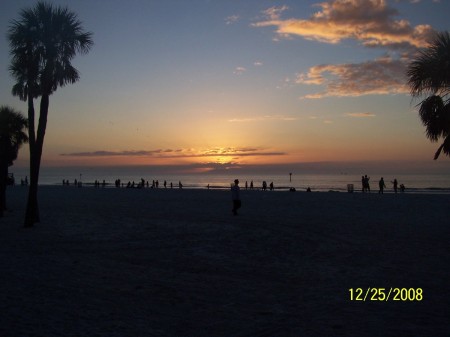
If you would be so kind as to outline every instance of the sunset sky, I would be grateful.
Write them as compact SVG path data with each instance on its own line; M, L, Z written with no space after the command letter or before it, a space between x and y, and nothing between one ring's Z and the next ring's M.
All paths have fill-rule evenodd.
M78 15L85 29L93 33L94 46L88 54L76 56L73 63L82 75L79 82L57 90L50 98L49 119L44 147L43 166L68 165L194 165L206 169L218 166L237 167L246 165L336 161L431 161L438 145L427 140L415 106L420 101L412 100L406 85L405 69L409 61L434 31L449 30L450 0L339 0L322 1L274 0L109 0L54 0L52 4L67 6ZM12 106L26 114L27 104L10 94L14 81L8 71L10 57L6 33L11 20L18 19L20 9L34 6L35 0L7 0L0 3L0 104ZM23 147L17 165L27 165L28 147ZM449 158L444 156L438 160L449 167Z

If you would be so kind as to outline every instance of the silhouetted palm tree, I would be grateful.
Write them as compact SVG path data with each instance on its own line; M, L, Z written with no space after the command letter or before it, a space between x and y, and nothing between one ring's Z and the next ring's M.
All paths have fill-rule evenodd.
M40 220L37 198L38 182L41 158L47 121L49 102L49 96L60 87L76 82L79 78L78 71L71 65L71 61L77 52L87 53L93 44L91 37L91 33L83 31L81 24L76 15L66 8L56 7L44 2L38 2L34 8L22 10L20 14L20 20L13 21L9 29L8 36L12 57L10 69L11 73L17 81L13 88L12 93L28 103L29 136L30 156L30 183L25 222L25 226L29 227ZM41 96L38 127L35 132L35 115L33 99Z
M442 151L448 156L450 156L450 71L450 37L449 32L441 32L436 35L427 48L420 52L417 58L410 63L407 71L407 75L409 79L408 83L411 89L411 93L413 97L418 97L424 95L428 96L420 103L419 114L422 122L426 128L426 135L431 141L436 142L442 137L444 141L435 154L435 161Z
M27 120L22 114L7 106L1 106L0 109L0 218L3 214L6 207L6 189L8 174L8 167L12 165L14 160L17 159L19 149L24 143L28 142L28 137L25 131L28 126Z

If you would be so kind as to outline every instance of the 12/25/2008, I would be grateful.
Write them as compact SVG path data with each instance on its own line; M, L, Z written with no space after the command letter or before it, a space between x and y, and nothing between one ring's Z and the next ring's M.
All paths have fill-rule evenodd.
M396 288L392 287L388 288L373 288L370 287L366 288L349 288L350 298L351 301L417 301L423 301L423 292L422 288Z

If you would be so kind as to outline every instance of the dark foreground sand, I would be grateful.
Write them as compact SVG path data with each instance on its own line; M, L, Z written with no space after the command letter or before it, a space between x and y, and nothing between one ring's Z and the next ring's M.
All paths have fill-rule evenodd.
M53 336L363 336L450 336L450 195L397 195L242 191L243 206L239 216L232 217L229 191L104 189L63 187L40 187L41 223L31 230L22 228L27 189L16 187L8 190L8 206L12 209L0 222L0 337ZM386 288L386 295L391 287L422 289L422 300L393 301L393 292L388 301L351 301L349 289L361 287L365 292L369 288Z

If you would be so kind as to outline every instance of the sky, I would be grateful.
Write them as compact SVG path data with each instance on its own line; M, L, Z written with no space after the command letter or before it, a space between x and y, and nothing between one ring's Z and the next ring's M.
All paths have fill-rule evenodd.
M59 89L50 97L49 115L42 162L42 166L87 165L176 165L204 171L222 168L230 169L253 165L294 165L298 163L337 162L388 162L403 163L418 162L450 168L450 158L442 156L436 163L432 159L440 143L431 143L426 137L415 106L421 101L411 98L405 73L407 65L420 48L424 48L434 31L449 31L450 0L323 0L304 1L252 0L126 0L53 0L52 5L67 7L78 15L85 30L93 33L94 46L88 54L76 56L72 63L80 71L80 81ZM7 31L12 19L18 19L21 9L33 7L36 2L29 0L3 0L0 5L0 104L11 106L27 114L27 104L10 94L14 81L8 70L10 59ZM16 165L28 165L28 146L21 149Z

